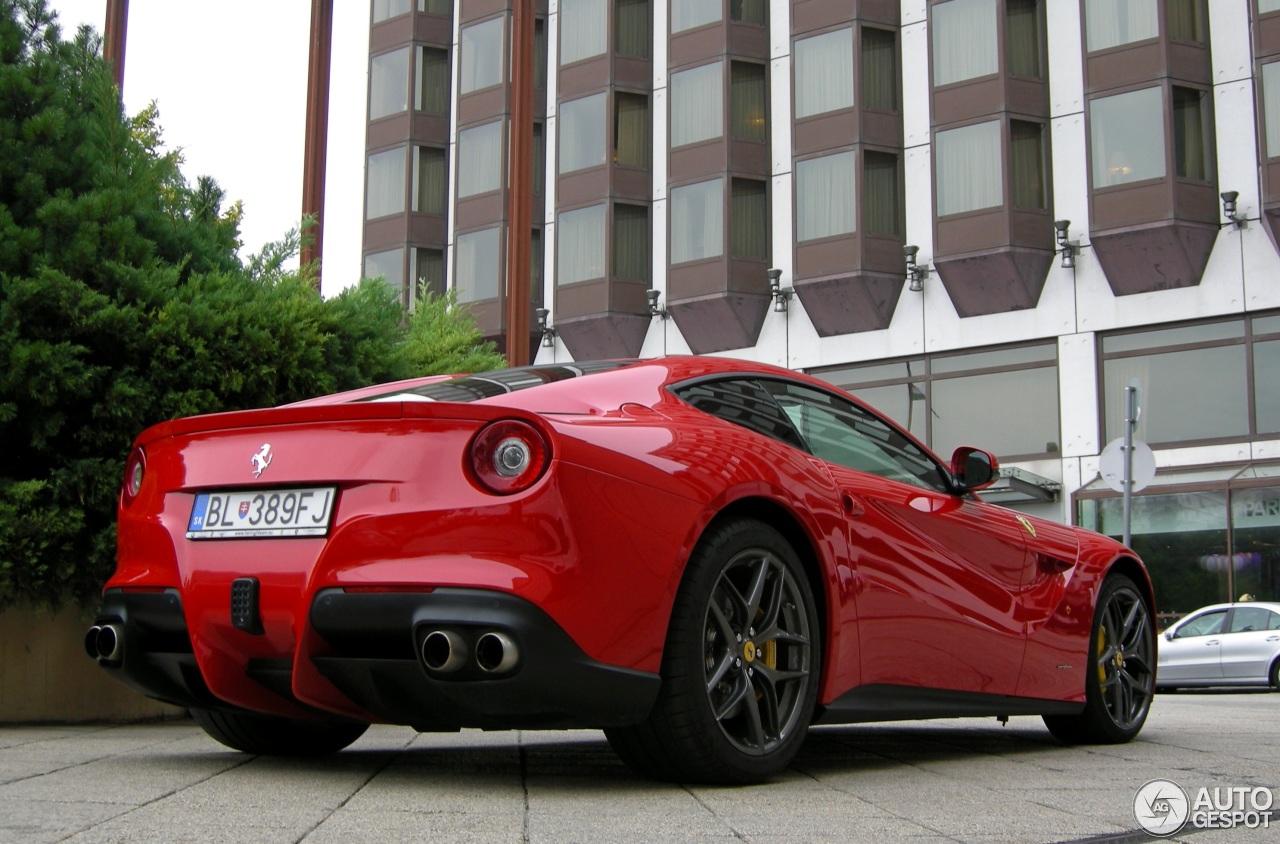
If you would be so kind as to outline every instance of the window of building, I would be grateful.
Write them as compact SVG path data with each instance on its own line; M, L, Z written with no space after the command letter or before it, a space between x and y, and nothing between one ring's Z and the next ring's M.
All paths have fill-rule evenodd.
M1001 122L996 120L935 133L934 141L937 214L943 216L1003 205L1002 188Z
M562 66L603 54L607 51L608 19L608 0L560 0L560 62Z
M794 111L797 119L841 109L852 108L854 104L853 53L853 29L841 29L796 41L794 47Z
M993 451L1003 459L1044 457L1059 454L1060 431L1056 342L1011 348L975 351L815 371L811 373L846 390L897 422L940 454L948 455L959 445L973 445ZM1025 411L1017 413L995 412L1013 404Z
M1255 317L1252 321L1252 357L1254 382L1253 391L1256 425L1258 435L1274 435L1280 433L1280 317Z
M500 288L500 264L501 246L500 227L486 229L457 235L455 246L455 288L459 302L470 302L497 298Z
M418 0L418 11L421 13L447 17L451 14L453 6L452 0Z
M545 18L536 18L534 22L534 55L533 59L534 77L534 90L541 92L546 90L547 57L548 43Z
M756 24L762 26L766 25L766 15L767 9L766 0L730 0L730 19L735 22Z
M544 270L545 258L543 233L541 228L535 228L531 231L530 248L530 275L531 299L535 308L543 306L544 298Z
M1136 377L1140 383L1142 411L1135 436L1154 446L1181 442L1246 437L1250 434L1246 326L1242 319L1104 336L1101 342L1103 379L1104 434L1107 441L1123 435L1126 406L1125 387Z
M409 49L407 47L371 57L370 62L369 119L372 120L406 111L408 107L408 73Z
M768 140L767 110L766 71L765 65L733 60L730 64L730 88L731 136L738 139L758 141Z
M651 28L650 0L615 0L614 35L615 52L620 56L645 59L650 58Z
M892 31L863 26L861 33L862 96L865 109L893 112L898 111L898 80L897 35Z
M1178 177L1207 182L1212 178L1211 165L1212 124L1207 118L1206 107L1207 92L1202 90L1173 86L1171 90L1172 96L1172 125L1176 173Z
M1258 0L1258 5L1259 13L1263 14L1280 11L1280 0Z
M1016 120L1010 120L1010 161L1011 199L1015 208L1046 209L1046 157L1044 145L1044 128L1042 124Z
M897 236L901 233L902 210L901 183L899 175L899 159L897 155L870 150L863 150L863 205L862 210L864 231L871 235Z
M796 202L796 240L800 242L854 233L856 229L856 180L855 175L856 157L853 151L796 161L795 166Z
M648 97L644 95L624 92L616 92L614 103L614 141L613 160L617 165L647 168L650 164L651 134Z
M1280 157L1280 61L1262 64L1262 95L1264 116L1265 152L1267 158Z
M724 187L723 178L716 178L709 181L673 188L670 193L670 261L674 264L717 257L723 255L724 210L723 193Z
M649 207L618 203L613 206L613 274L615 278L648 282L651 278L650 265Z
M458 133L457 152L457 196L462 198L498 190L501 186L502 162L502 121L488 123L462 130Z
M372 0L372 22L375 23L409 13L410 9L410 0Z
M1156 38L1159 34L1159 26L1157 0L1085 0L1086 51L1093 52L1143 40Z
M415 299L425 298L429 295L437 297L445 295L446 284L444 251L438 249L422 248L417 248L413 250L414 268L414 276L416 280Z
M672 148L721 137L723 133L723 89L722 62L716 62L672 74L670 78L671 144Z
M722 16L721 0L670 0L670 27L673 34L721 20Z
M600 279L605 276L605 204L559 213L556 233L557 253L557 284L565 285L588 280Z
M403 258L404 254L403 249L398 248L390 250L364 255L363 277L372 279L381 277L398 296L403 288Z
M448 54L446 50L419 46L417 50L418 74L418 82L415 93L415 108L419 111L432 114L446 114L448 109L449 75Z
M1201 0L1166 0L1166 17L1169 36L1170 40L1201 44L1205 43L1205 8Z
M503 17L494 19L462 28L460 34L460 47L459 88L461 95L501 84L504 78L505 65L504 24Z
M1163 178L1166 174L1162 88L1155 87L1094 99L1089 104L1090 151L1092 163L1092 186L1096 189L1154 178Z
M1036 0L1006 0L1006 18L1005 47L1007 70L1009 76L1038 79L1044 78L1043 55L1042 45L1044 28L1041 3Z
M447 183L446 150L438 148L419 146L414 164L414 189L412 210L416 212L435 215L444 215L447 197Z
M535 122L533 126L532 140L533 184L532 188L534 196L541 197L545 196L546 167L547 163L546 158L544 126L542 122ZM535 206L535 217L538 210Z
M997 50L997 16L995 0L948 0L930 7L930 34L932 39L933 85L941 86L997 73L999 68L999 54Z
M767 198L767 183L760 180L740 178L732 178L731 183L731 216L730 241L732 257L767 261L769 253L768 232L769 212Z
M366 210L366 219L374 219L404 212L406 197L406 154L403 147L369 155L367 161Z
M592 167L601 166L606 163L605 119L606 93L601 92L593 95L561 103L558 110L559 122L558 130L559 146L559 173L563 174Z

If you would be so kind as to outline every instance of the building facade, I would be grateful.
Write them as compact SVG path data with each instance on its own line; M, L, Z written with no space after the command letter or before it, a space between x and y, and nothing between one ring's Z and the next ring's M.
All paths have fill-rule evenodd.
M1000 456L1005 476L989 498L1032 513L1121 535L1121 498L1108 484L1105 448L1126 430L1126 387L1137 382L1141 412L1134 435L1153 450L1156 476L1134 499L1131 535L1152 570L1161 612L1177 613L1244 594L1280 598L1280 0L525 0L536 17L533 179L531 337L539 363L672 353L723 354L801 369L854 391L944 455L961 443L986 447ZM411 308L417 289L455 290L490 338L503 337L512 103L509 42L515 0L374 0L372 4L364 274L385 277Z

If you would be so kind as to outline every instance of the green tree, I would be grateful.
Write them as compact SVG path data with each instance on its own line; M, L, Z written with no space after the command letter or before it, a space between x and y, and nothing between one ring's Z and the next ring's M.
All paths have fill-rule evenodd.
M134 436L151 424L177 416L281 403L437 370L435 362L489 368L502 362L495 355L469 356L479 337L463 311L430 301L409 319L381 281L366 280L327 300L316 294L314 268L287 270L302 237L297 230L244 261L238 258L240 205L224 210L225 194L212 178L201 177L193 190L181 175L179 153L165 150L154 105L131 117L123 113L116 89L100 57L100 41L87 27L66 42L44 0L0 0L0 445L0 607L19 599L48 604L89 600L114 568L114 519L124 461Z

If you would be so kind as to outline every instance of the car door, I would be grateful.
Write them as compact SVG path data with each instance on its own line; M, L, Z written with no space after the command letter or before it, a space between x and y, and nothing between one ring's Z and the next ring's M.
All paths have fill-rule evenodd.
M1222 636L1221 655L1222 674L1226 681L1239 680L1266 682L1272 659L1280 649L1280 614L1263 607L1238 606L1232 610L1228 625L1228 632Z
M900 430L859 406L819 390L784 381L763 382L793 421L812 454L827 462L843 499L858 586L856 591L862 682L999 694L1014 694L1025 650L1024 626L1018 604L1018 591L1027 578L1028 556L1023 529L1010 511L950 492L946 473L938 463Z
M1227 608L1218 608L1199 613L1179 624L1166 633L1166 637L1159 647L1158 682L1162 685L1174 685L1178 682L1214 682L1222 679L1221 648Z

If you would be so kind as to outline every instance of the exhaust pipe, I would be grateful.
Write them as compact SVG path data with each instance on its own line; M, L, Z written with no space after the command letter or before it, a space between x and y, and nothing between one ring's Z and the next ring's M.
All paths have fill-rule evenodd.
M457 632L446 630L436 630L427 634L423 641L421 648L422 659L427 668L437 673L452 673L463 667L467 660L467 646L465 641Z
M507 673L516 667L520 657L518 648L515 643L507 634L497 631L485 632L476 642L476 661L479 667L487 673Z
M85 646L88 655L102 662L114 662L119 660L123 654L124 636L123 629L117 624L105 624L92 626L86 633Z

